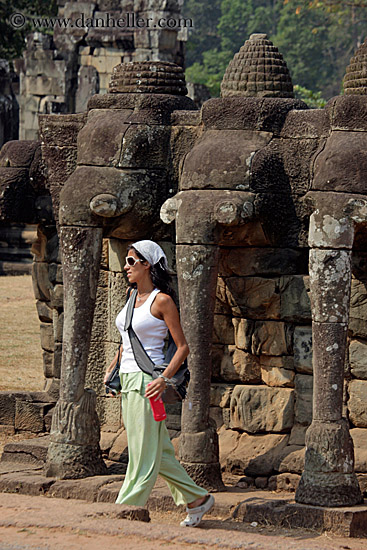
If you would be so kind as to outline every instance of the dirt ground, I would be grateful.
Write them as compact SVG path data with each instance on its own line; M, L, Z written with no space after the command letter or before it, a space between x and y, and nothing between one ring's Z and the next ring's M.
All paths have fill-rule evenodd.
M42 352L40 344L40 327L36 307L36 302L33 292L31 275L21 276L0 276L0 390L15 390L42 391L44 383L42 360Z
M179 550L218 550L222 549L281 550L365 550L367 546L366 540L340 538L329 535L319 535L311 531L261 528L257 525L241 524L230 524L222 518L211 518L203 521L202 525L195 529L181 528L176 515L162 517L158 514L151 514L152 521L148 523L119 519L109 516L107 509L100 510L100 503L88 503L81 501L42 497L34 497L22 495L2 494L0 498L0 550L77 550L81 549L96 550L119 550L123 549L142 550L174 549Z

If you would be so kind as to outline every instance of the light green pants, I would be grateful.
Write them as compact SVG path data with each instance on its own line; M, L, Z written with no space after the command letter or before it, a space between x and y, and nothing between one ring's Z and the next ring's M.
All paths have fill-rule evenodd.
M128 466L124 482L115 503L144 506L159 474L167 483L176 505L191 503L198 498L206 495L207 491L196 485L175 457L173 447L164 421L158 422L154 420L149 401L144 395L146 385L153 380L149 375L140 372L121 375L122 387L122 409L124 424L127 431L129 458Z

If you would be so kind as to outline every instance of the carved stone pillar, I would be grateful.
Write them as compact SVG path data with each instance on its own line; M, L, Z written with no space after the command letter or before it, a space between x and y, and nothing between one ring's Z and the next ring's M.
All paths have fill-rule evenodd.
M254 215L254 195L246 192L209 190L184 190L166 201L161 208L161 219L167 224L176 219L177 243L176 250L177 271L180 297L180 309L183 328L190 347L190 354L188 359L191 375L188 396L184 403L182 419L182 431L180 439L180 459L185 468L198 484L212 491L223 490L219 458L218 438L215 425L211 425L209 417L212 362L212 342L220 243L222 239L223 230L228 227L241 226L252 219Z
M218 269L219 250L218 246L196 245L177 245L176 252L177 272L181 299L180 307L183 329L190 346L189 364L191 377L187 399L184 401L182 420L182 432L180 440L180 460L185 468L198 484L211 491L223 489L219 460L218 438L215 427L209 424L209 415L212 357L211 350L215 300Z
M45 471L46 475L61 478L76 478L103 473L105 469L99 446L99 421L95 410L96 398L95 392L84 387L89 347L102 245L102 229L87 227L67 227L61 227L60 236L63 261L64 291L64 337L61 376L60 397L53 416L49 449Z
M363 500L357 478L354 472L354 450L347 419L342 416L344 368L349 312L351 276L351 251L354 233L353 223L346 215L330 216L330 207L324 207L313 214L311 218L309 242L311 247L309 265L311 290L312 315L314 388L313 401L313 421L306 434L306 447L305 466L296 495L296 501L301 503L325 506L341 506L357 504Z

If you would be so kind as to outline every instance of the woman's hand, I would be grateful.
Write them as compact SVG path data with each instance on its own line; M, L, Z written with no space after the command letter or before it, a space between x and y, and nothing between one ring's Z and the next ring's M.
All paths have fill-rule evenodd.
M145 397L149 399L152 398L157 401L162 395L166 388L166 382L161 378L157 378L148 384L146 388Z
M111 370L107 370L104 377L103 382L105 384L106 384L112 369Z

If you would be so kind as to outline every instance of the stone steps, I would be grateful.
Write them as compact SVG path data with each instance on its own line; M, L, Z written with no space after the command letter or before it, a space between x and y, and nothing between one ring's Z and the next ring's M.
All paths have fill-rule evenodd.
M18 225L14 224L6 227L0 227L0 275L15 275L30 274L33 261L33 256L31 252L31 247L37 237L36 225Z
M49 436L47 435L31 439L28 439L16 442L10 442L5 445L1 458L0 465L4 465L4 463L20 463L24 465L42 468L46 460L49 441Z

